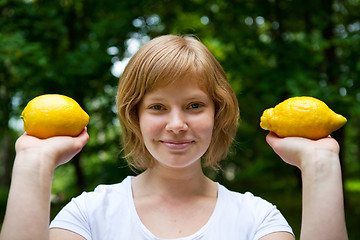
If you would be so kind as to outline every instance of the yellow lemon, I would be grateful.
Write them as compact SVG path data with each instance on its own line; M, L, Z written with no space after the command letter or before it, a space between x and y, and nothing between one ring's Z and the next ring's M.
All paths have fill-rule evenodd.
M273 108L266 109L263 113L260 124L261 128L275 133L280 137L287 137L292 136L303 137L311 139L319 139L327 136L334 131L340 128L346 124L347 119L341 115L334 112L322 101L312 97L302 96L304 97L296 97L290 98L280 103Z
M24 123L24 130L30 135L40 138L47 138L55 136L78 136L84 128L89 122L89 116L80 106L76 101L69 97L57 94L46 94L34 98L27 104L22 113L21 117Z

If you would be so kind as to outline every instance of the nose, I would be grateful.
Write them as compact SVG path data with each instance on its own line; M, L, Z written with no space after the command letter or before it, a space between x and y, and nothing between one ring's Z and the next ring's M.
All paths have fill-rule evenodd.
M188 126L186 120L185 114L180 110L172 110L169 114L168 123L167 121L166 130L169 131L170 131L176 134L178 134L187 130L188 130Z

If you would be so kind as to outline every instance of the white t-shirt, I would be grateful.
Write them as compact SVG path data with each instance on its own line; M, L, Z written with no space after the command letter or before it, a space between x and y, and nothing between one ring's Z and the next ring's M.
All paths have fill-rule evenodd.
M74 232L89 240L160 240L149 231L143 224L137 214L133 199L131 187L131 177L129 176L120 183L111 185L99 185L93 192L83 193L79 196L71 200L59 213L51 223L50 228L63 228ZM218 199L214 210L209 220L202 228L192 235L184 238L177 238L177 240L255 240L273 232L284 231L292 233L292 229L276 207L263 199L254 196L250 193L243 194L230 191L218 183Z

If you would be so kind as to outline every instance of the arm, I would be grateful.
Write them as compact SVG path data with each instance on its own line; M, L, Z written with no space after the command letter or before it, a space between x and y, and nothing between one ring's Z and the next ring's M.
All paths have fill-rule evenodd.
M15 146L16 152L9 195L5 217L0 236L0 240L27 239L37 239L35 240L49 239L49 230L50 202L51 186L54 169L59 165L66 163L80 151L87 142L89 137L85 129L78 137L55 137L43 140L24 134L18 139Z
M302 216L301 239L304 240L312 239L323 240L346 240L348 239L345 221L343 200L342 181L340 164L339 159L339 147L337 143L333 138L329 137L315 141L303 138L292 137L288 138L279 138L274 133L270 133L267 137L267 141L277 154L286 162L297 167L301 170L303 186L303 205Z

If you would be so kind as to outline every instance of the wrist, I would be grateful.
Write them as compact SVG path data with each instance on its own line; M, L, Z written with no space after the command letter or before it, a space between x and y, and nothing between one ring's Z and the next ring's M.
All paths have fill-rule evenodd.
M328 177L332 175L337 172L341 172L339 157L338 153L333 151L325 150L320 149L311 153L304 157L304 158L299 167L301 171L303 176L307 176L309 174L316 174L317 178L326 177Z
M32 150L28 149L30 150L23 150L16 153L16 155L14 165L14 171L18 171L37 172L37 174L41 175L42 174L46 174L52 177L54 170L56 166L54 157L48 154L43 151L36 151Z

